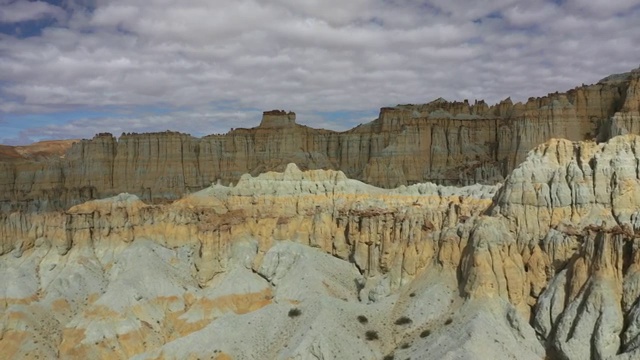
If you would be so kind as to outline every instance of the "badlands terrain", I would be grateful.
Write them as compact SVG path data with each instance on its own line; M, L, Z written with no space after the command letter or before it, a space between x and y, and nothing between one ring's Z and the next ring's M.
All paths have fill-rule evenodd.
M76 143L65 142L68 149L62 159L55 150L47 160L43 152L37 157L19 154L38 152L0 146L0 210L61 210L91 199L110 197L125 192L138 196L142 201L156 203L171 201L219 182L225 185L236 182L245 172L254 176L267 171L284 171L288 163L296 163L300 169L340 169L347 177L380 187L388 188L426 182L462 186L478 183L493 185L504 180L526 157L530 150L552 138L563 138L574 141L593 140L604 142L614 136L627 133L640 133L640 68L627 73L612 75L592 85L583 85L563 93L556 92L543 97L531 98L525 103L513 103L509 98L491 107L483 101L447 102L441 98L423 105L402 105L381 109L377 119L344 132L315 129L297 124L294 112L266 111L259 126L249 129L232 129L229 133L198 138L176 132L123 134L118 138L106 132Z
M295 123L295 113L267 111L259 127L198 139L179 133L100 135L89 141L45 143L22 148L0 147L0 284L0 352L7 359L428 359L639 359L640 349L640 135L640 69L611 76L595 84L513 105L509 99L495 106L438 100L424 105L406 105L382 109L378 119L343 133L312 129Z

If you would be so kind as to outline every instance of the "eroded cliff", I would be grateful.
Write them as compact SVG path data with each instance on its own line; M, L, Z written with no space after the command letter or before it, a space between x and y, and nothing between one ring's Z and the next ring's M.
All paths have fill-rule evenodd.
M293 162L303 169L333 169L343 171L348 177L386 188L428 181L442 184L465 185L476 183L494 184L502 180L526 155L529 150L551 138L560 137L574 141L588 139L605 141L614 135L639 132L640 70L608 77L593 85L578 87L565 93L556 93L515 104L507 99L496 105L490 106L481 101L448 102L441 99L422 105L404 105L381 109L379 117L372 122L341 133L316 129L296 124L295 114L282 111L266 111L259 127L248 129L235 129L224 135L213 135L200 138L173 132L142 134L124 134L118 139L107 133L77 143L68 151L64 159L32 160L10 160L0 158L0 204L3 209L60 209L92 199L116 195L123 192L135 194L145 201L154 203L170 201L219 181L225 184L236 182L243 173L256 174L271 170L283 171L287 163Z
M150 205L129 194L80 204L66 211L3 214L0 220L0 276L6 285L1 296L0 346L12 357L125 358L136 356L141 359L208 357L224 359L273 358L326 359L395 356L399 358L522 359L635 359L640 352L639 334L640 262L638 240L640 197L640 137L626 134L602 143L553 139L539 146L507 178L504 185L452 187L424 183L387 190L349 179L343 172L326 170L303 171L289 164L283 172L241 176L235 186L214 185L169 204Z

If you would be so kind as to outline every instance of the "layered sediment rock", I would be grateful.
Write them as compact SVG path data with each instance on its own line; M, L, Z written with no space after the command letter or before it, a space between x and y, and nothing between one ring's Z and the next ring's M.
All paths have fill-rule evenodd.
M228 135L197 139L178 133L126 135L117 140L108 134L75 144L63 158L45 154L47 161L27 161L28 154L12 147L0 149L10 194L0 215L0 283L0 347L7 358L128 358L149 359L202 357L218 359L270 358L410 358L635 359L640 355L640 137L628 134L597 143L614 133L632 132L638 107L638 71L605 79L596 85L515 105L507 101L497 105L436 102L381 110L380 119L345 133L318 131L295 124L295 113L267 112L259 128L234 130ZM443 174L473 157L481 163L473 174L500 174L525 151L517 131L543 138L559 130L570 138L582 138L582 128L568 125L574 121L602 130L600 138L587 141L553 139L535 147L501 184L458 187L421 183L387 190L349 178L349 174L374 181L411 182L414 174ZM349 173L336 170L302 170L294 164L283 165L288 156L307 167L349 167ZM178 199L180 193L201 188L205 179L218 177L222 183L234 179L235 186L213 184ZM134 186L138 195L126 194L64 206ZM477 145L495 131L511 142ZM430 172L425 172L415 154L428 149ZM536 118L547 127L530 127L518 118ZM249 168L257 172L280 167L283 171L239 175ZM502 150L515 152L494 164ZM299 149L315 149L302 157Z
M381 189L347 178L342 172L318 170L303 172L291 163L283 173L266 173L254 178L245 174L235 187L216 185L165 206L147 205L133 195L123 195L103 200L95 200L75 206L65 212L60 211L41 214L18 212L2 216L2 252L19 254L32 247L38 240L49 241L63 255L74 245L130 242L137 238L149 238L167 246L190 244L197 246L201 259L197 263L202 281L207 282L218 272L224 271L228 244L243 236L260 239L260 249L264 252L277 240L294 240L321 249L342 259L352 259L363 272L373 274L393 270L395 289L400 285L403 276L412 276L440 250L422 247L434 245L424 240L435 232L455 225L458 221L476 215L488 207L497 187L477 185L461 188L422 184L390 190ZM408 240L416 245L406 253L402 244ZM420 254L428 258L420 260Z
M5 282L13 285L4 292L1 346L17 357L54 356L63 357L124 358L143 353L150 357L183 357L202 351L210 353L215 349L180 345L193 339L212 336L219 341L220 351L234 358L282 358L321 353L330 358L353 357L360 353L378 359L398 345L395 337L416 336L419 328L398 328L389 317L400 316L390 308L383 311L367 303L389 297L431 266L455 279L456 265L460 260L466 238L443 230L457 227L469 233L473 222L468 220L486 209L498 187L477 185L459 189L425 183L386 191L348 178L341 171L302 171L291 163L283 173L266 173L254 178L245 174L234 187L215 185L168 205L147 205L133 195L123 194L113 198L87 202L63 211L44 213L13 213L1 219L3 253L0 274ZM261 323L264 315L282 332L275 338L265 337L265 332L252 332L239 351L233 344L240 338L232 334L247 331L242 322L229 323L217 317L248 313L253 324ZM39 345L40 330L22 317L27 312L35 314L33 322L43 321L40 314L52 314L50 327L56 332ZM367 329L355 318L362 313L368 314L373 328L388 339L372 346L364 338ZM291 303L299 304L312 329L299 322L286 324ZM452 305L446 303L430 316L430 323L442 322ZM351 330L341 333L333 328L338 321ZM158 353L159 347L173 341L172 345ZM351 314L347 319L335 309ZM307 318L316 312L322 316Z
M3 291L0 345L15 357L43 356L109 358L138 356L143 359L210 356L235 359L264 356L268 358L354 358L358 353L375 359L388 355L430 358L543 358L579 359L588 358L632 359L638 357L640 328L640 255L637 235L640 194L640 137L626 134L604 143L552 140L534 149L503 185L456 188L425 183L388 190L351 180L341 171L302 171L291 163L282 173L270 172L257 176L243 175L235 186L214 185L167 205L150 205L129 194L83 203L65 211L5 214L0 220L2 247L0 277L8 286Z
M636 317L639 291L638 274L638 209L640 205L640 137L633 135L614 137L608 143L582 142L578 143L565 140L552 140L532 151L528 159L513 172L496 196L492 213L505 220L525 259L536 257L538 266L527 266L532 278L549 281L545 286L542 280L537 287L532 281L530 293L536 300L533 325L546 341L553 354L565 359L594 358L611 358L630 359L638 357L638 326ZM591 343L591 347L585 348L584 343Z
M422 105L404 105L381 109L379 117L372 122L341 133L316 129L296 124L295 113L280 111L265 112L260 126L250 129L236 129L224 135L213 135L198 139L181 133L124 134L118 139L107 133L74 145L63 159L45 160L0 160L0 189L2 208L45 209L65 208L91 199L112 196L125 192L135 194L145 201L156 202L170 201L219 181L225 184L237 181L244 172L255 175L270 170L283 171L287 163L293 162L303 169L333 169L343 171L348 177L386 188L428 181L444 184L465 185L476 183L493 184L503 179L525 157L529 150L553 137L561 137L574 141L594 138L602 142L617 134L639 132L638 119L640 70L609 77L594 85L582 86L564 93L556 93L514 104L509 98L492 107L481 101L447 102L441 99Z

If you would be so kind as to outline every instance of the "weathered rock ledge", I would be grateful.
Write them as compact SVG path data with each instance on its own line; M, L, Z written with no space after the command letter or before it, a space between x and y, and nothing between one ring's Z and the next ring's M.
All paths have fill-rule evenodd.
M129 194L83 203L66 210L37 213L14 212L0 216L0 279L6 284L1 297L0 347L17 357L42 356L108 358L177 358L211 356L221 358L318 358L382 357L392 353L401 358L502 358L631 359L639 357L640 239L640 137L626 134L602 143L553 139L537 147L506 179L504 185L455 188L425 183L391 189L377 188L349 178L341 171L323 170L303 171L291 164L284 171L242 176L235 186L214 185L169 204L150 205ZM379 340L367 340L367 330L376 331ZM302 312L292 316L292 307Z
M88 200L113 196L125 192L135 194L145 202L160 203L174 200L220 181L224 184L234 183L245 173L256 175L270 170L283 171L288 163L295 163L302 169L333 169L343 171L348 177L386 188L425 182L456 185L494 184L503 180L526 156L530 149L555 137L574 141L593 139L603 142L615 135L640 132L640 69L609 77L597 83L515 104L508 98L492 107L482 101L449 102L439 99L428 104L399 106L381 109L378 118L371 122L341 133L298 125L294 113L276 110L265 112L260 126L249 129L235 129L224 135L213 135L198 139L186 134L172 132L123 135L117 139L109 133L73 144L64 158L45 159L16 157L13 149L0 150L0 208L4 210L30 210L64 209Z

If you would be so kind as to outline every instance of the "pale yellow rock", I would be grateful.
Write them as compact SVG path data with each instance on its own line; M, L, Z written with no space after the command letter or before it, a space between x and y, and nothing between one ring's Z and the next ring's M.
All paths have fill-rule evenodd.
M308 306L310 293L320 297L318 309L345 308L346 313L371 307L386 315L385 305L396 318L378 319L383 337L379 350L362 340L352 350L369 351L373 359L401 349L402 341L420 341L423 329L438 330L457 309L494 308L482 321L495 321L494 314L502 314L506 329L537 349L534 328L550 349L569 359L622 355L632 358L640 348L640 304L640 254L636 234L640 227L639 137L625 134L602 144L554 139L536 148L501 186L472 186L461 188L421 184L385 190L350 179L341 171L303 171L294 165L284 166L284 171L242 176L235 187L215 185L169 204L147 204L135 196L124 194L108 199L90 201L65 210L40 213L16 212L0 216L1 282L11 285L0 290L5 317L0 323L0 342L16 357L24 356L41 330L32 330L30 324L47 317L41 313L50 310L56 335L46 335L50 342L33 347L42 355L54 350L67 357L126 358L139 354L158 359L195 338L241 314L257 321L259 313L277 317L295 323L288 306ZM421 294L415 291L421 279L441 275L448 283L433 291L450 292L444 312L417 324L419 311L413 312L416 327L388 328L405 309L416 308ZM333 354L337 342L350 340L346 335L326 340L315 323L292 327L310 336L293 346L287 334L268 350L274 355ZM304 266L320 261L306 253L312 250L336 262L317 273ZM465 334L444 332L432 339L457 338ZM442 309L435 299L420 306ZM331 312L313 321L335 321ZM222 354L240 354L239 348L224 348ZM34 313L33 322L13 314ZM355 277L341 280L339 273L354 273ZM388 118L394 127L400 118ZM448 346L428 343L442 350Z

